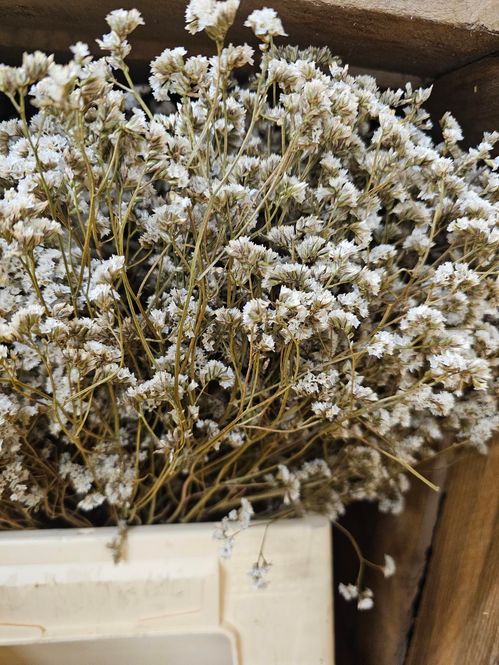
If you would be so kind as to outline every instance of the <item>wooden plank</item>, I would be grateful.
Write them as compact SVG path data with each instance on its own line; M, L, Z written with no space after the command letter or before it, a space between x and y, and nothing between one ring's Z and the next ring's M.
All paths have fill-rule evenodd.
M412 19L418 18L440 23L466 27L468 29L474 29L477 25L492 31L499 29L499 18L497 0L442 0L438 3L433 0L420 0L416 3L412 0L369 0L369 2L362 2L362 0L342 0L339 4L345 7L358 7L364 5L371 10L408 17Z
M461 458L450 471L445 499L435 538L432 556L406 665L496 665L499 661L499 475L499 445L494 445L488 456L470 455L465 459Z
M433 92L428 104L429 109L435 119L440 118L446 110L450 110L463 127L465 138L465 144L470 145L476 144L480 141L484 131L499 130L499 55L494 55L456 70L438 79L434 83Z
M434 77L493 53L499 50L499 20L497 16L497 0L417 0L268 0L282 17L291 43L327 45L348 62L359 66L427 77ZM149 60L167 46L182 44L195 50L209 50L210 42L202 35L190 36L183 29L186 0L170 0L164 3L152 0L88 0L77 2L62 0L24 0L22 4L6 0L0 0L0 54L5 60L16 56L24 48L41 49L65 53L69 45L79 39L91 43L107 29L103 20L106 13L117 6L128 8L138 6L146 19L146 27L139 28L132 38L134 59ZM235 41L251 40L251 32L242 25L245 16L255 8L263 5L262 0L242 0L238 20L228 36Z
M347 518L345 525L359 540L364 556L373 561L382 563L385 553L392 555L396 560L397 572L392 578L386 579L376 571L369 572L365 582L374 592L374 608L367 612L357 612L338 595L336 602L336 626L337 662L343 665L398 665L403 663L406 651L408 634L412 625L414 604L418 595L420 581L426 565L428 552L431 545L441 494L437 494L421 483L414 481L406 497L406 507L404 513L398 516L380 514L376 507L368 504L352 507ZM355 555L346 541L339 535L335 539L335 580L340 581L352 581L355 577ZM427 464L420 471L439 486L444 486L446 470L445 462L435 460L431 465Z

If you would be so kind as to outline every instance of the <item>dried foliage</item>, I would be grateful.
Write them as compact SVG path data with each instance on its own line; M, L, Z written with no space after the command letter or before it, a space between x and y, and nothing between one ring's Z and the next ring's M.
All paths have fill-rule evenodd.
M125 59L130 51L128 35L143 22L138 11L115 10L106 18L111 31L97 42L107 55L95 60L84 43L74 45L72 61L62 66L40 52L24 56L21 68L0 67L0 87L15 107L19 118L0 123L0 364L0 523L3 527L174 522L224 518L217 533L229 554L236 531L247 526L251 515L273 518L319 511L335 520L351 500L377 500L381 510L399 512L410 475L424 481L415 466L442 448L448 432L453 445L470 444L482 451L498 421L493 389L499 335L496 329L499 161L490 155L498 134L488 134L477 148L462 151L460 127L448 113L442 120L443 142L436 146L429 135L430 121L422 106L431 90L379 90L373 77L351 75L327 49L276 47L272 38L286 34L278 17L270 8L254 12L245 22L262 41L258 59L250 46L223 45L239 1L193 0L185 12L188 31L205 30L217 45L216 57L187 56L185 48L166 50L151 63L150 91L133 85ZM252 576L263 587L268 564L262 557ZM238 82L237 72L246 67L253 72L245 83ZM358 596L363 607L372 604L367 589ZM28 121L28 103L39 111Z

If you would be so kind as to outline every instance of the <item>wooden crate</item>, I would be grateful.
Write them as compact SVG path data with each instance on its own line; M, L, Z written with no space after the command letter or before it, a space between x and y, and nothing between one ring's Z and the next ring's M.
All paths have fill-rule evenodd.
M499 624L498 572L499 552L497 531L499 450L497 446L488 458L470 455L451 464L443 458L422 471L443 488L438 496L426 487L415 483L408 496L408 508L402 517L380 516L372 506L354 506L344 520L371 559L381 561L386 551L398 559L398 574L390 580L371 580L377 596L374 611L360 615L338 598L336 641L340 665L492 665L499 662L499 645L493 629ZM429 109L437 120L445 110L451 110L463 126L469 144L478 142L483 131L499 130L499 0L241 0L240 16L266 4L274 7L281 15L291 43L326 45L352 65L353 71L374 73L382 86L399 86L408 80L417 85L434 83ZM182 27L186 0L107 0L0 0L0 61L18 63L23 50L40 48L54 53L63 62L69 45L80 39L94 45L94 39L106 31L104 15L116 7L139 8L147 23L132 36L134 69L145 74L148 61L168 46L184 45L193 51L209 52L212 44L201 35L191 36ZM337 579L352 579L353 559L349 544L337 536L335 550ZM239 22L231 30L228 37L235 42L251 41L251 33Z

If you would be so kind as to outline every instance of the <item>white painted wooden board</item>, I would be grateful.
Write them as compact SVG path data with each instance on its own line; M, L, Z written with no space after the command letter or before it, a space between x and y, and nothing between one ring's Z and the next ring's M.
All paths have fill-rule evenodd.
M256 524L237 536L232 559L222 562L218 555L219 542L212 540L213 524L160 525L130 528L126 562L114 564L108 545L115 534L113 528L6 532L0 533L0 665L137 665L255 665L333 665L332 586L331 535L329 522L322 518L287 520L272 524L266 532L264 554L272 564L267 589L255 590L248 574L259 553L266 527Z

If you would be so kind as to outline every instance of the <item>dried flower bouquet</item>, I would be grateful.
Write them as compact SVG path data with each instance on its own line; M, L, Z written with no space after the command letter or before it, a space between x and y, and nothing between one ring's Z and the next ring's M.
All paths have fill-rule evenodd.
M441 121L443 141L435 146L428 132L432 124L422 106L431 90L379 90L372 76L354 76L326 49L275 46L273 39L286 34L273 9L253 11L245 23L262 42L257 59L251 46L223 46L240 0L191 0L186 11L187 31L206 31L216 44L217 55L188 57L184 47L164 50L151 64L150 88L134 85L126 62L129 34L143 22L139 11L116 10L106 18L111 31L97 41L105 57L93 59L86 44L74 44L72 61L62 66L40 52L25 54L21 68L0 67L0 85L19 117L0 123L0 497L0 526L8 528L60 525L137 524L222 519L218 534L228 555L238 530L247 526L252 515L275 518L319 511L336 520L350 501L377 500L382 511L400 512L410 476L425 482L415 466L447 445L471 444L482 452L498 421L493 389L499 337L496 321L499 190L499 159L490 155L499 134L488 134L476 149L460 149L461 129L449 113ZM343 587L345 596L358 597L358 587ZM265 561L254 572L263 585ZM368 591L358 605L371 605Z

